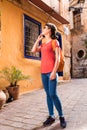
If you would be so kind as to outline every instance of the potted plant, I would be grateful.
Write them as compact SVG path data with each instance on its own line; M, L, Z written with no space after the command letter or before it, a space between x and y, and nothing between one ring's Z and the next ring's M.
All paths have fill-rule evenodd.
M11 84L7 87L6 88L8 91L10 96L10 100L17 100L19 96L19 87L18 82L22 80L28 79L31 78L27 75L24 75L21 70L15 67L16 66L12 66L10 67L6 67L0 71L0 75L1 73L0 77L5 79Z

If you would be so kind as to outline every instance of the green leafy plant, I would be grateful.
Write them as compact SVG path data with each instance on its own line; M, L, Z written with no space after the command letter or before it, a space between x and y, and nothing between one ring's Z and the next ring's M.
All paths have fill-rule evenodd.
M0 78L3 78L7 80L10 84L10 86L16 86L19 81L27 79L30 79L30 76L26 75L23 74L22 71L14 66L9 67L11 68L6 67L0 71L0 75L1 73Z

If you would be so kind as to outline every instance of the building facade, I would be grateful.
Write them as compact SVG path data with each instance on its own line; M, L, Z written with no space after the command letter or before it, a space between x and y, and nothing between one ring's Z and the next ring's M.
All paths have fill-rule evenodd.
M58 1L60 0L43 0L45 1L37 0L0 0L0 70L4 67L16 66L22 70L24 74L27 74L31 76L33 80L32 83L31 83L27 81L23 81L19 83L21 85L20 89L20 93L22 93L42 88L42 84L40 74L40 62L41 54L39 53L33 54L31 53L31 49L36 39L41 32L43 27L45 23L50 22L54 23L57 27L60 34L61 34L62 40L62 47L65 57L65 65L63 74L62 78L70 79L70 53L70 43L68 39L67 40L66 35L64 32L64 25L68 26L69 22L68 23L69 18L66 12L64 15L65 10L67 11L66 7L63 12L64 4L63 5L64 0ZM7 82L0 79L0 87L7 86ZM68 0L67 0L68 4L69 4Z
M86 25L87 21L87 1L85 0L83 0L83 4L78 2L80 2L80 0L79 1L77 0L70 0L70 11L69 9L70 13L69 11L70 15L70 25L71 31L72 37L71 35L72 51L72 77L74 78L78 78L87 77L87 23Z

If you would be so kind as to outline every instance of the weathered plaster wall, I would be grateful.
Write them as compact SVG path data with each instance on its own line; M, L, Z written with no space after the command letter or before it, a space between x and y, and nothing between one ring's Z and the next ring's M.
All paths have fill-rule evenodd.
M33 80L32 84L27 81L23 81L19 83L21 85L20 90L21 93L26 91L30 91L36 89L42 88L42 84L40 78L40 61L34 60L32 60L24 58L24 44L23 25L23 15L25 12L28 16L30 14L21 9L11 3L6 1L7 0L2 0L4 1L0 3L1 5L1 13L2 11L1 21L2 25L1 26L1 32L2 42L0 52L0 69L4 68L2 67L10 66L14 65L21 69L24 73L30 75L33 79ZM0 87L7 86L7 82L2 82L0 78Z
M79 30L77 30L73 28L71 32L72 32L71 42L72 44L72 77L76 78L80 78L87 77L87 59L86 54L87 56L86 52L87 54L87 49L86 47L85 40L87 40L87 23L86 25L87 21L87 9L85 7L87 7L87 1L85 0L84 7L84 9L82 10L81 17L81 26L79 26ZM69 4L73 6L74 5L78 7L78 4L77 6L76 1L72 0L71 4ZM70 20L72 21L73 20L73 16ZM69 12L72 13L73 15L73 12Z

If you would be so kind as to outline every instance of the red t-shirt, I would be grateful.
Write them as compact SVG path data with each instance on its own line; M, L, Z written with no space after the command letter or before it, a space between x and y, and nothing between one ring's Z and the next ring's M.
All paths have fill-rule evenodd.
M52 41L50 41L50 42L46 44L47 43L42 44L41 47L41 73L47 73L52 72L55 62L55 54L53 50L52 43ZM55 48L59 46L59 44L56 40L55 43Z

